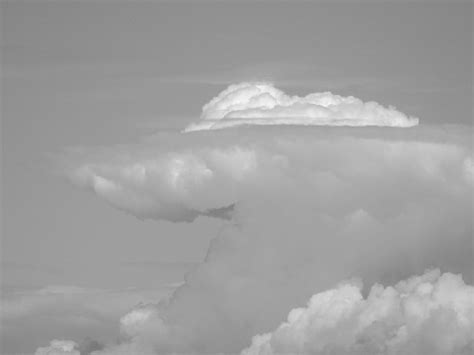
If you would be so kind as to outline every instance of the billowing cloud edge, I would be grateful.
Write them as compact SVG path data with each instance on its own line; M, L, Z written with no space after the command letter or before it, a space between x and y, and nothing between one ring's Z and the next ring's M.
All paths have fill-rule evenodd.
M80 355L79 349L77 351L78 345L76 342L68 340L52 340L49 346L44 347L40 347L35 351L35 355Z
M93 150L89 152L82 150L71 152L62 160L67 161L62 172L75 184L89 189L115 207L142 219L163 219L175 222L191 222L199 216L209 216L230 219L236 203L250 197L246 194L254 185L266 190L273 184L262 184L264 178L273 179L279 176L292 175L285 162L295 161L294 171L303 174L305 169L302 164L313 164L307 154L312 150L318 150L316 159L323 161L333 154L335 159L340 160L351 154L362 165L367 165L369 156L382 161L389 158L389 151L398 152L394 156L404 161L382 162L387 166L400 163L406 164L408 159L418 160L425 173L436 174L436 170L428 171L449 158L446 154L456 159L463 159L460 173L466 181L473 181L471 144L472 138L464 127L452 126L429 127L425 126L404 132L382 127L370 127L355 131L350 128L324 127L269 127L262 130L258 127L242 127L235 130L200 132L192 135L172 134L160 134L137 145L121 146ZM387 150L379 153L373 149ZM320 170L315 166L310 169Z
M261 82L246 82L231 85L203 106L200 121L191 124L186 127L184 132L221 129L245 125L292 125L315 126L350 126L359 127L364 126L411 127L418 125L419 119L405 114L399 111L393 106L385 107L374 101L364 102L356 97L350 96L345 97L328 92L321 92L311 93L303 97L289 95L269 83Z
M265 334L254 336L250 347L242 351L241 355L306 354L460 354L471 354L474 348L474 287L465 284L461 276L449 273L440 274L440 270L436 269L419 276L415 276L391 286L373 285L366 299L363 297L361 284L357 282L343 282L338 287L313 295L305 308L296 308L290 311L286 322L282 323L276 330Z

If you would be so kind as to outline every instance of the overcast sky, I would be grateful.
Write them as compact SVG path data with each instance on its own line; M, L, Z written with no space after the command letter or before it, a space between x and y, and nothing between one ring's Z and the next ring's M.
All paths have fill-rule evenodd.
M255 80L270 81L290 94L330 91L343 95L353 95L365 101L374 100L386 106L393 105L403 112L419 118L423 125L446 123L472 124L472 2L385 2L349 3L245 1L168 2L164 1L12 1L1 2L2 70L2 288L5 293L57 285L72 285L87 288L159 288L183 280L183 275L204 258L210 241L225 223L215 218L201 217L191 224L139 219L112 208L105 202L72 186L59 175L52 156L71 146L96 146L138 142L140 138L157 132L181 130L200 115L202 106L231 83Z

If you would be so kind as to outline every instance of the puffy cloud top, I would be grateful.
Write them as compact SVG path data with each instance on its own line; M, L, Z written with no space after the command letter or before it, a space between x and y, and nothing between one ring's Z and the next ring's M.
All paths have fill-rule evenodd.
M363 298L360 285L352 283L345 283L334 289L316 294L309 301L307 307L294 309L289 313L287 321L279 326L274 332L254 337L251 346L243 351L241 355L302 354L472 354L474 342L474 287L465 284L460 276L448 273L441 275L438 269L419 276L415 276L399 283L393 287L384 287L377 284L373 286L367 298Z
M121 317L120 322L121 329L122 333L128 336L134 336L140 333L141 329L146 322L153 316L156 311L156 305L139 305L128 313Z
M241 83L231 85L203 106L201 120L188 126L185 130L186 132L199 130L220 129L241 125L283 125L368 126L410 127L418 125L418 118L408 116L391 106L387 108L373 101L365 102L352 96L344 97L327 92L313 93L303 97L295 96L290 96L268 83Z

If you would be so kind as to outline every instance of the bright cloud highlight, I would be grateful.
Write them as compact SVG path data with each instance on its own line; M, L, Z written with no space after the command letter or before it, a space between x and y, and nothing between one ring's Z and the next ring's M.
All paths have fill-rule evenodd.
M313 93L303 97L295 96L290 96L268 83L250 83L233 84L203 106L201 120L186 127L185 132L201 130L207 130L220 129L243 125L279 125L332 126L373 126L410 127L418 125L418 118L408 116L391 106L387 108L373 101L365 102L352 96L344 97L327 92Z
M36 350L35 355L80 355L80 353L77 349L78 344L72 341L64 340L53 340L48 347L41 347Z

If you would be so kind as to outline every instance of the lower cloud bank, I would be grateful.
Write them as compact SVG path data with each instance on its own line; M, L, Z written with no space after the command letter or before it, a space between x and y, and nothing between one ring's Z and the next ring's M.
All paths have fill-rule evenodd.
M302 354L407 354L472 354L474 338L474 287L465 284L461 276L448 273L441 274L439 270L434 270L419 276L414 276L393 286L384 287L377 284L372 287L367 297L363 297L360 284L356 282L346 282L333 289L313 295L306 307L293 309L288 315L288 319L272 332L253 337L251 346L243 351L241 355Z
M241 355L311 354L366 355L374 354L435 355L453 354L460 355L472 354L474 343L474 287L466 284L460 275L448 273L442 274L437 268L418 276L413 276L392 286L373 285L366 297L363 296L362 285L359 280L344 281L336 287L313 295L305 307L292 309L289 313L287 319L276 329L268 333L254 336L249 347L241 351ZM118 354L179 354L179 353L155 351L150 344L141 343L139 338L133 337L127 342L104 350L90 347L87 353L95 355ZM86 354L76 342L63 340L53 340L49 346L38 348L35 355L75 355ZM122 328L137 337L140 325L147 322L154 309L143 307L130 313L122 318Z

